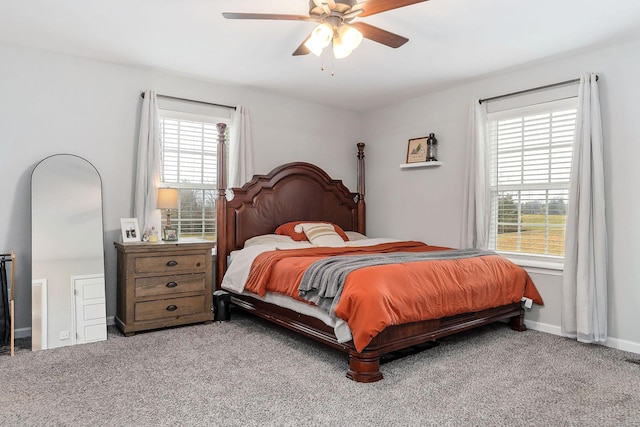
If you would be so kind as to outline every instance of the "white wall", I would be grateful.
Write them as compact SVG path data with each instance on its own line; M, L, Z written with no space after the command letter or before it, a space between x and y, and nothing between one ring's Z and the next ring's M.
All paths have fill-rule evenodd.
M422 240L438 245L459 246L468 108L473 97L487 97L578 77L584 70L599 73L605 142L605 164L610 252L609 257L609 345L640 352L640 311L635 308L640 299L640 228L636 165L640 150L637 138L640 133L640 98L633 86L640 72L640 41L634 41L522 68L360 115L226 85L202 82L180 76L98 62L0 44L0 170L2 174L0 221L0 252L14 250L17 256L16 315L18 328L30 327L31 238L30 231L30 174L37 161L54 153L74 153L91 161L102 175L103 185L107 297L107 316L115 315L115 252L112 242L119 239L120 218L132 215L133 181L141 91L150 88L165 94L248 107L251 112L257 172L265 173L281 163L300 160L314 162L336 177L341 177L349 188L355 189L355 142L366 141L368 233L373 236L391 236ZM538 271L531 274L546 301L544 308L535 308L526 317L538 329L557 332L560 324L560 276ZM433 169L400 170L409 138L424 136L433 131L439 139L439 156L445 166ZM331 122L333 130L329 135L326 124Z
M32 169L42 159L55 153L69 153L84 157L95 166L102 176L105 237L107 316L114 316L116 309L116 258L113 243L120 238L120 218L132 216L133 185L141 100L140 91L154 88L158 93L231 105L242 104L249 109L252 119L256 173L266 173L279 164L291 161L307 161L317 163L333 176L340 176L348 187L355 188L356 143L360 141L359 117L354 113L270 95L233 86L203 82L184 77L0 44L0 170L2 174L0 220L0 253L14 251L16 255L16 327L23 330L31 326L31 256L30 181ZM331 123L334 132L327 133L327 123Z
M436 245L459 247L468 113L472 98L484 98L579 77L582 72L590 71L598 73L604 131L607 220L609 242L608 321L610 338L608 345L640 353L640 312L637 308L640 298L640 231L637 163L640 156L640 95L635 88L640 74L640 41L636 40L553 60L497 75L367 113L362 118L367 146L367 191L368 233L376 236L389 235L423 240ZM545 307L533 309L526 317L534 327L551 332L559 332L560 318L561 277L556 274L538 271L531 274L546 302ZM440 168L400 170L398 165L404 162L408 138L426 136L430 132L435 132L439 142L439 159L446 164Z

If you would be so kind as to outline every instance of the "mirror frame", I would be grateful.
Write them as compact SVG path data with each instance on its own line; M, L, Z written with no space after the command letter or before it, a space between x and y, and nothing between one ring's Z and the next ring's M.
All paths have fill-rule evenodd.
M104 234L104 217L102 177L96 167L85 158L72 154L54 154L39 161L34 167L31 174L31 205L32 275L32 350L61 347L106 339L106 298ZM53 231L45 241L43 252L54 251L62 257L52 259L35 255L39 250L36 234L49 228ZM80 254L90 254L82 263L65 270L65 266L75 259L82 259ZM55 263L55 274L36 268L48 262ZM38 181L40 171L60 180ZM73 188L84 191L85 197L70 198ZM71 165L48 163L57 159L70 159ZM52 208L43 213L35 211L48 203ZM39 190L46 191L44 200L37 201ZM55 307L64 307L62 313L55 317ZM59 336L51 329L51 324L57 325ZM62 166L66 173L54 174ZM99 195L86 196L97 190ZM83 313L83 318L78 317L75 313ZM51 223L47 221L46 216L51 216ZM62 209L68 207L67 215ZM73 227L76 222L81 229ZM79 176L72 176L77 171ZM59 192L55 185L60 185ZM78 184L69 186L65 184Z

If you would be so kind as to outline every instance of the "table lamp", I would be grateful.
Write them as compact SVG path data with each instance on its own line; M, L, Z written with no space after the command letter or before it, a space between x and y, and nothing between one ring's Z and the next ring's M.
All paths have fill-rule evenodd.
M166 216L167 214L166 224L165 228L172 228L170 219L171 215L171 209L178 209L178 190L173 188L159 188L157 195L157 209L166 209Z

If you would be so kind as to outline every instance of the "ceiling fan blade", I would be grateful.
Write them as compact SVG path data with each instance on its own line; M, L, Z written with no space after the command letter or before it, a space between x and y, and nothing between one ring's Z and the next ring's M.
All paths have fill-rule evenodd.
M317 19L309 16L301 15L277 14L246 13L237 13L223 12L222 14L224 18L229 19L245 19L268 20L285 20L308 21L317 21Z
M353 9L363 9L363 12L358 16L364 17L399 8L426 1L428 0L370 0L357 4Z
M409 39L374 26L361 22L353 22L349 24L354 27L362 33L363 37L377 42L393 48L397 48L405 44Z
M297 49L293 52L292 56L297 56L306 55L310 53L310 51L305 45L306 41L312 36L310 35L305 38L305 39Z

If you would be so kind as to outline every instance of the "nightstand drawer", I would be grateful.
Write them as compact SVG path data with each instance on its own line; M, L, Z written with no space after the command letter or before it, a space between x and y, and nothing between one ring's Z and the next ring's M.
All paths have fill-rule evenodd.
M135 298L169 295L173 295L186 292L204 291L206 287L206 277L205 273L198 273L194 274L189 274L166 276L135 278Z
M135 271L137 274L144 273L168 273L184 271L202 270L207 265L205 255L201 254L193 254L191 255L173 255L136 257L135 262Z
M175 298L135 303L135 313L134 318L136 322L156 320L170 318L177 318L177 317L203 313L205 302L205 295L191 297Z

